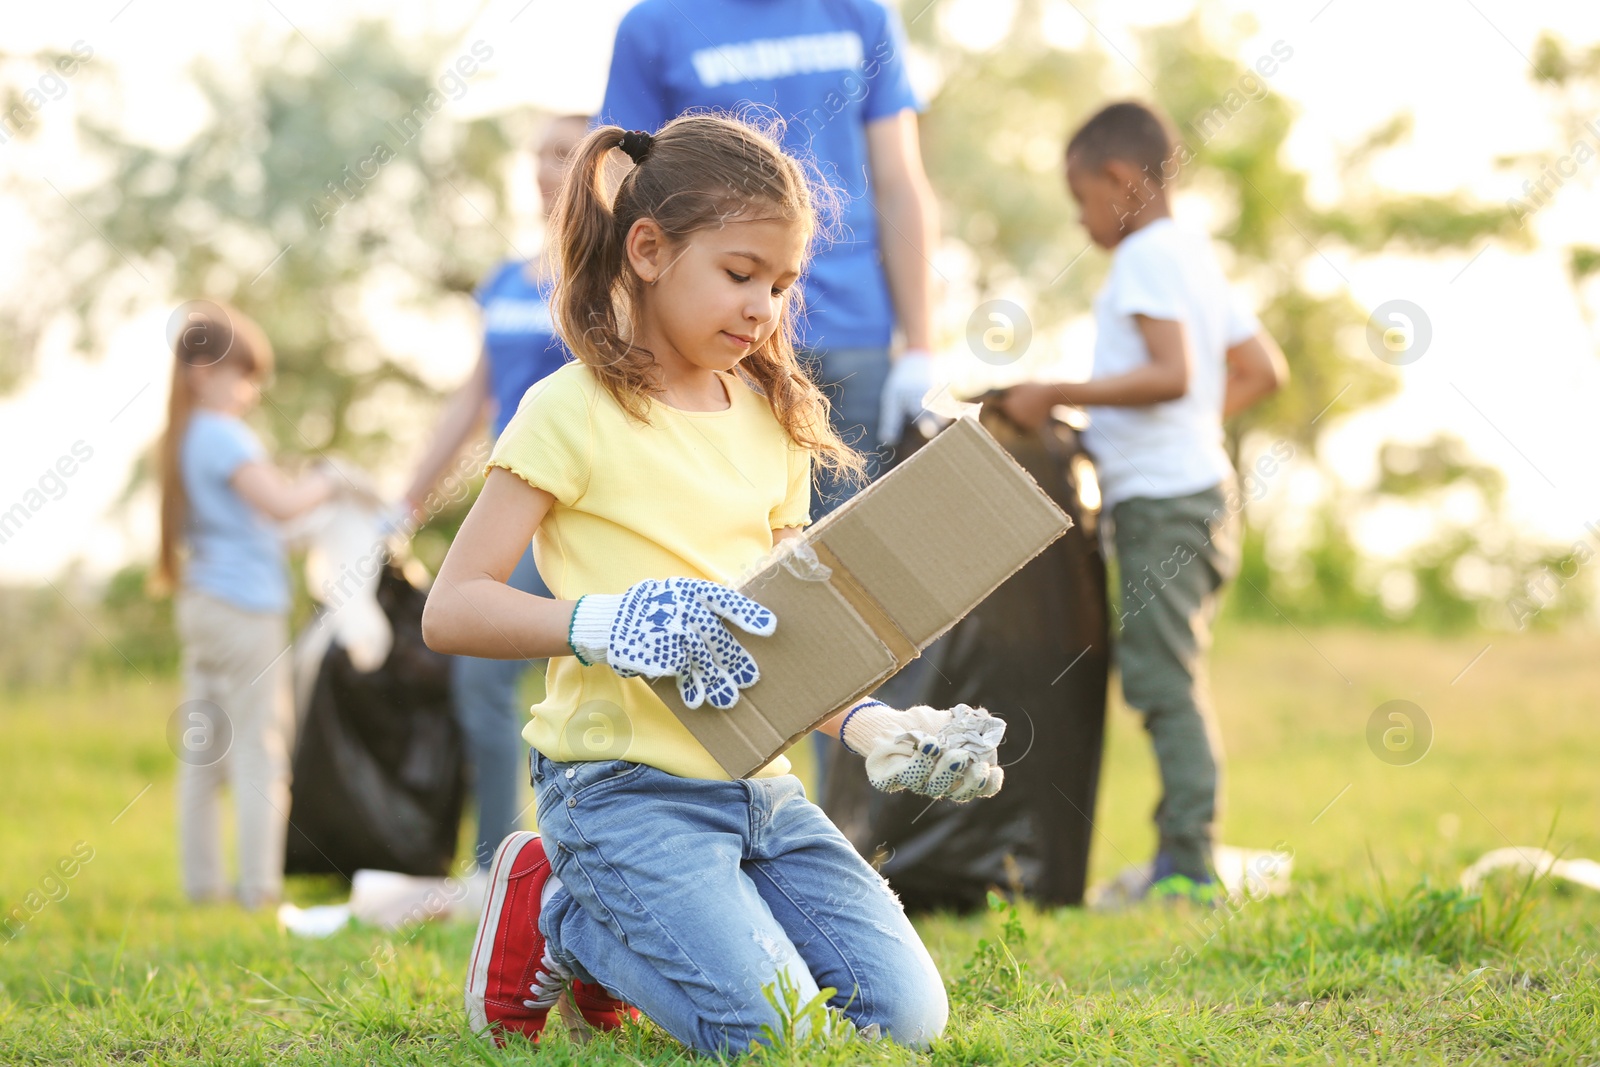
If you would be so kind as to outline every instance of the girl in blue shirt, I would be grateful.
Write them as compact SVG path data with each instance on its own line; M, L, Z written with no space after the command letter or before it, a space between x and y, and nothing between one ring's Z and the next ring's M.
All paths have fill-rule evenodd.
M176 334L168 422L161 444L161 536L155 590L175 590L175 617L181 645L183 700L172 719L169 742L180 760L176 784L181 880L186 895L196 903L229 897L221 846L220 791L225 780L231 783L237 830L238 878L233 893L246 908L272 905L280 898L290 775L289 750L294 726L287 617L290 601L286 554L274 524L312 510L336 492L335 475L320 468L294 480L279 471L242 417L256 404L273 368L273 351L261 328L238 310L203 301L185 304L186 321Z

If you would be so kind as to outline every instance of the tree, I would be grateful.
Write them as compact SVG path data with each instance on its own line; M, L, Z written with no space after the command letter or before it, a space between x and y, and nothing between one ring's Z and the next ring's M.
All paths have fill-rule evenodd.
M176 149L156 148L131 138L114 120L118 92L109 74L89 63L72 75L91 116L80 121L78 137L102 179L85 187L22 187L42 235L36 270L5 299L0 328L0 389L11 390L26 380L43 333L65 325L86 354L101 352L110 327L154 298L173 306L194 298L229 301L264 325L277 353L276 377L252 421L273 452L306 455L337 452L374 467L396 461L395 431L427 418L437 394L412 368L377 346L369 309L375 296L428 312L460 300L496 260L512 255L504 178L516 117L458 123L442 112L447 99L472 91L473 77L494 54L487 42L400 41L380 22L357 25L323 55L301 36L255 43L240 70L203 65L193 75L209 114L194 136ZM146 565L137 562L112 578L104 592L93 634L80 616L61 613L57 595L0 589L0 613L49 617L52 632L78 627L85 644L122 663L105 642L149 669L170 669L176 655L168 603L152 607L138 595ZM418 554L436 563L466 508L463 502L439 514L419 538ZM119 507L152 482L153 451L137 463ZM166 367L167 338L150 337L152 362ZM11 680L41 680L38 669L0 669ZM30 72L59 58L44 55L23 66ZM299 590L299 615L309 606Z
M397 420L434 392L412 370L376 347L364 303L379 287L426 310L460 298L495 260L514 253L502 227L507 212L502 166L512 146L503 121L454 122L439 114L449 96L471 91L470 75L494 54L483 41L450 52L440 40L402 45L381 22L358 25L324 57L302 37L256 44L243 70L227 72L203 65L193 73L210 115L191 140L171 151L137 142L116 125L89 117L80 122L82 142L106 179L84 189L30 189L48 245L71 254L47 259L27 287L8 300L7 316L15 325L3 358L13 383L26 375L34 346L45 328L65 318L81 349L92 354L102 347L107 326L156 291L174 306L188 299L228 300L263 324L276 348L278 367L258 428L276 448L312 452L336 449L366 460L382 456ZM165 350L165 339L152 337L152 350Z
M1274 73L1293 60L1295 42L1281 39L1242 67L1234 40L1217 41L1201 15L1143 32L1136 56L1104 54L1092 34L1083 48L1065 52L1045 39L1042 0L1020 0L1005 39L996 48L976 52L942 31L938 15L945 0L935 1L910 23L911 35L932 56L943 80L924 121L925 154L952 234L971 250L980 301L1002 289L1023 289L1035 332L1083 311L1104 267L1074 220L1063 179L1063 148L1070 130L1110 100L1111 65L1127 63L1147 85L1145 96L1173 118L1187 160L1178 181L1209 197L1223 223L1216 236L1233 252L1232 274L1258 294L1261 319L1290 356L1293 373L1289 388L1229 426L1230 444L1236 456L1244 438L1286 441L1315 464L1321 436L1339 416L1376 404L1396 392L1399 378L1366 345L1368 310L1346 291L1318 292L1307 282L1309 269L1335 251L1358 256L1396 249L1426 252L1469 247L1488 238L1524 244L1528 239L1506 211L1459 194L1431 197L1390 195L1368 180L1366 167L1410 132L1409 117L1400 114L1345 152L1339 202L1323 208L1309 200L1307 176L1289 164L1284 149L1294 122L1292 106L1270 88ZM1362 589L1366 566L1351 541L1348 514L1331 506L1318 517L1317 565L1289 574L1269 567L1263 531L1249 530L1245 576L1268 602L1246 590L1235 599L1271 616L1273 603L1302 618L1387 619L1374 589ZM1490 600L1456 588L1450 575L1420 583L1431 596ZM1478 614L1442 606L1429 621ZM1442 566L1433 554L1414 561L1418 571ZM1454 544L1459 532L1440 535Z
M1179 179L1203 190L1229 222L1216 234L1236 255L1235 274L1262 293L1262 317L1294 358L1294 379L1282 395L1242 419L1236 432L1260 429L1312 448L1328 423L1314 418L1338 398L1338 411L1354 411L1390 396L1398 384L1387 367L1373 360L1362 339L1368 314L1346 294L1320 295L1306 288L1306 267L1335 245L1360 253L1399 248L1425 251L1463 247L1488 237L1515 238L1516 228L1503 210L1464 197L1390 197L1359 179L1362 166L1410 129L1403 117L1347 152L1346 199L1326 210L1308 201L1306 176L1286 163L1284 148L1293 124L1292 110L1257 67L1242 68L1227 43L1214 42L1198 14L1178 24L1146 30L1136 68L1150 76L1149 98L1171 116L1190 159ZM1111 99L1106 92L1108 58L1092 44L1072 53L1049 45L1041 29L1041 0L1021 0L1004 43L988 51L974 53L939 30L938 9L946 0L934 0L931 11L912 22L912 36L933 54L944 78L924 121L925 154L953 234L972 249L980 294L1016 277L1031 293L1029 312L1036 330L1082 310L1104 267L1098 256L1063 273L1088 244L1073 216L1063 179L1063 148L1071 129ZM1278 42L1260 60L1268 70L1293 61L1293 42Z
M1527 155L1504 157L1501 162L1530 174L1522 184L1521 195L1509 199L1506 206L1520 228L1530 228L1537 214L1563 194L1570 195L1569 184L1593 192L1600 153L1600 80L1600 44L1584 48L1573 46L1548 31L1535 44L1532 78L1549 98L1562 139L1549 151ZM1567 247L1568 272L1580 295L1594 296L1588 284L1600 271L1600 248L1573 243Z

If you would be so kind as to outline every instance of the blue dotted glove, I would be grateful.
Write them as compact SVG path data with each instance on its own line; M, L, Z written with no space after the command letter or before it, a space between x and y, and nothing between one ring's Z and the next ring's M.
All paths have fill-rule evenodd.
M639 581L621 594L589 594L580 598L573 614L568 643L584 665L608 664L620 677L676 677L683 703L693 709L708 701L714 707L727 709L738 703L739 691L759 681L759 669L753 657L740 645L723 621L733 622L748 633L766 637L774 632L778 621L769 609L725 586L701 579L680 577Z

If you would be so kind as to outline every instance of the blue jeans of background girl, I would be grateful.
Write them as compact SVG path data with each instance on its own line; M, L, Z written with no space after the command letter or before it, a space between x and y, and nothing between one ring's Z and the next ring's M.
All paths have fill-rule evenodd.
M478 808L476 857L479 868L487 868L498 844L519 826L519 780L523 772L526 747L520 733L529 716L517 694L521 676L531 666L545 664L544 660L502 660L456 657L452 669L452 692L457 718L465 736L468 759L472 763ZM507 584L522 591L545 597L554 597L538 573L530 546L509 576Z
M941 1032L949 1016L946 994L936 966L884 880L865 862L792 776L722 781L677 777L650 766L623 760L555 762L535 750L530 756L540 827L548 857L563 886L547 900L538 922L555 959L586 981L599 982L695 1051L735 1054L746 1050L776 1018L761 989L785 972L806 1004L823 985L837 989L834 1003L861 1029L874 1024L899 1043L922 1048Z

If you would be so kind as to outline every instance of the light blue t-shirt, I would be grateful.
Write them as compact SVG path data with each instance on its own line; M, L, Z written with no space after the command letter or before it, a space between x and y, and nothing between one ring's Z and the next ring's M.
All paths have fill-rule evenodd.
M199 408L192 413L181 451L181 470L189 507L185 531L190 550L182 583L222 599L242 609L259 612L287 612L290 602L286 552L277 529L269 519L244 501L228 482L243 462L267 459L263 444L241 419L215 411Z
M490 370L490 391L494 401L493 436L498 438L515 413L526 389L574 358L557 334L548 300L550 286L528 280L526 261L513 260L502 263L486 278L474 294L484 313L484 343Z
M807 314L799 329L803 348L887 347L894 322L887 281L880 259L879 225L868 180L866 125L918 105L906 71L906 43L898 15L874 0L644 0L625 14L618 30L600 122L653 132L688 108L739 112L757 104L769 118L774 112L787 122L783 146L794 156L811 161L844 200L835 241L819 243L804 281Z

